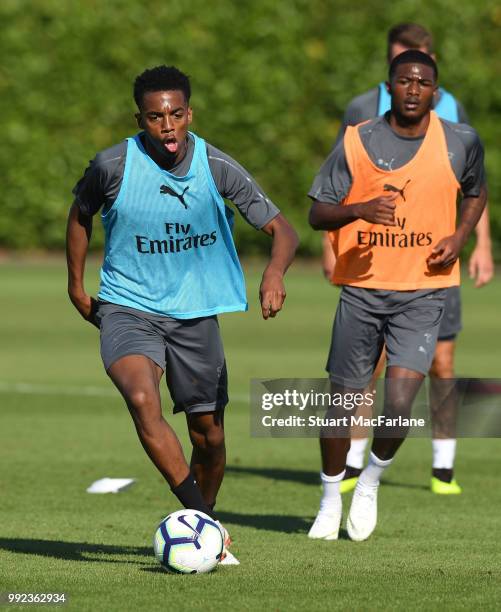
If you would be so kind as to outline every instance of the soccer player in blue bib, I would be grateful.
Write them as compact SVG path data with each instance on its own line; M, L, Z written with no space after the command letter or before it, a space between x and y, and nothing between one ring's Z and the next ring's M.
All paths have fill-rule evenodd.
M141 132L117 145L98 153L73 190L75 198L69 214L67 233L68 289L71 301L84 319L100 327L102 360L107 373L124 398L143 447L184 507L202 511L212 516L225 465L224 410L228 401L226 365L217 319L219 313L247 310L245 283L232 236L233 211L225 205L223 198L230 199L248 222L272 237L271 257L261 279L260 298L264 320L277 315L285 299L283 277L292 260L298 241L295 231L244 168L233 159L188 130L192 119L190 79L175 67L160 66L145 71L135 79L134 96L138 109L136 120ZM86 293L84 286L84 270L94 214L100 211L105 233L105 250L97 301ZM159 385L164 372L176 412L185 412L192 448L190 467L186 462L179 440L162 415ZM239 563L227 549L230 537L222 527L225 539L224 564Z
M447 387L441 380L454 378L454 363L455 339L461 328L461 304L459 287L452 287L447 289L444 315L440 327L433 363L430 371L431 389L430 398L433 456L431 490L438 494L460 494L461 489L455 478L453 471L456 447L455 431L456 409L453 396L447 393ZM348 125L354 125L385 114L390 110L391 98L385 81L356 97L348 104L336 142L340 141ZM474 278L476 287L480 287L492 280L494 269L491 248L488 211L486 207L475 230L476 244L469 261L469 276ZM412 49L417 49L434 57L432 36L423 26L413 23L404 23L393 26L388 33L388 63L403 52ZM343 493L353 490L363 467L364 455L369 440L365 437L359 437L355 431L348 456L345 478L340 487ZM450 93L440 86L435 95L433 109L440 118L454 123L469 124L463 105ZM325 235L323 261L325 277L331 278L335 262L330 242ZM460 148L448 152L457 159L466 153ZM388 159L380 160L383 168L388 169L393 159L389 154ZM383 358L376 369L375 378L379 376L384 364Z

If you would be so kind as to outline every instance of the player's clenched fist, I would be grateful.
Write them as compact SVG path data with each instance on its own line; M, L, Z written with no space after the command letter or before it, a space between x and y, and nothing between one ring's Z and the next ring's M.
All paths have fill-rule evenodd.
M434 266L442 268L446 268L452 265L459 256L463 244L455 234L441 239L436 245L427 259L428 266Z
M282 276L278 274L272 274L268 272L265 272L260 288L260 292L259 292L262 311L262 315L264 319L273 318L281 309L285 300L286 294Z
M377 197L367 202L356 205L359 209L358 213L358 217L370 223L380 224L390 226L396 226L395 213L396 205L394 201L398 196L398 194L391 194Z

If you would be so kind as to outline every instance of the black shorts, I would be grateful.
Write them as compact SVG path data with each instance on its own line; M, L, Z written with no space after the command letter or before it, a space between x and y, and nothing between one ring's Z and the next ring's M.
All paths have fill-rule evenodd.
M127 355L139 354L148 357L164 370L169 391L174 404L174 412L199 413L223 409L228 402L226 365L222 341L216 316L203 317L194 319L175 319L105 302L99 302L96 319L100 326L101 336L101 356L106 370L119 359Z

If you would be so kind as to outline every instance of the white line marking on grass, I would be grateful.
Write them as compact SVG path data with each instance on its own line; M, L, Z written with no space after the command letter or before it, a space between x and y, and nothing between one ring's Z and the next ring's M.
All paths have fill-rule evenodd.
M120 394L116 389L112 388L89 386L64 386L54 385L36 384L24 382L11 383L4 381L0 381L0 393L14 393L30 395L54 395L73 396L80 397L84 396L99 397L111 397L120 398ZM249 394L230 394L230 400L241 402L249 402Z
M83 386L65 386L53 385L35 384L22 382L16 383L9 383L4 381L0 381L0 392L25 394L32 395L57 395L80 396L89 396L110 397L115 396L119 393L113 389L107 389L103 387Z

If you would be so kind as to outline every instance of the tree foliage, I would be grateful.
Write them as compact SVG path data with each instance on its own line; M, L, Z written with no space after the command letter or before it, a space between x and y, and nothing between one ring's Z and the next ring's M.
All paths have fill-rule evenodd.
M0 154L1 185L0 245L9 248L39 247L60 248L64 243L65 221L72 188L95 153L135 132L132 80L145 68L163 63L174 64L192 76L195 131L246 166L301 233L303 254L318 251L318 237L307 228L308 190L314 176L332 146L346 102L385 77L385 32L396 22L417 21L434 31L443 84L463 102L486 147L493 232L501 240L501 172L500 134L501 90L498 85L501 69L501 7L496 0L469 2L462 0L402 0L393 4L370 0L360 3L344 0L215 0L211 2L200 0L150 0L147 4L128 0L3 0L0 4L2 65L0 69L0 100L3 142ZM237 223L236 235L241 252L256 252L268 248L267 241L245 223Z

